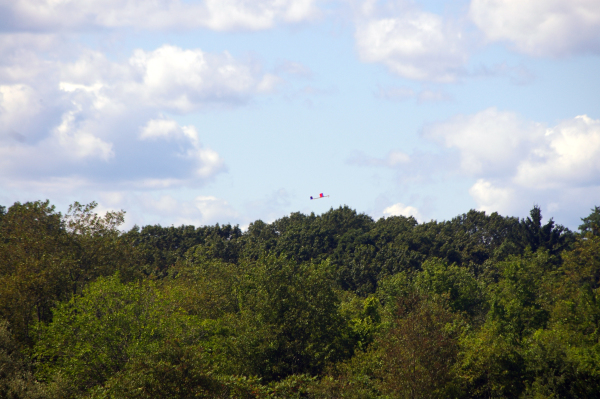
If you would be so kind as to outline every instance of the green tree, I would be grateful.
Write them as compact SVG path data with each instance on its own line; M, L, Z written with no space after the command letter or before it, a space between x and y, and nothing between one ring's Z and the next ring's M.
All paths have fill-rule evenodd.
M524 337L530 335L540 328L547 328L553 299L552 294L552 287L557 277L557 271L547 251L541 250L535 253L527 253L521 257L513 257L499 265L501 272L501 278L498 283L488 288L491 290L490 297L488 319L498 321L503 333L515 342L519 342Z
M119 228L124 222L125 211L108 212L102 217L95 212L97 205L96 201L86 205L76 202L69 207L68 213L63 218L65 228L72 242L71 251L75 261L74 267L69 270L69 279L71 283L72 294L78 294L82 292L83 287L99 276L109 276L118 271L124 280L129 281L142 277L139 272L141 260L140 255L121 232Z
M578 227L582 235L586 235L586 234L590 233L594 235L600 235L600 207L595 206L590 214L586 217L581 219L583 223Z
M246 375L258 375L266 381L279 380L293 374L319 374L325 366L351 355L351 349L346 346L347 322L339 313L339 300L333 288L333 280L327 263L315 264L300 264L282 257L269 256L261 259L250 267L245 267L249 274L240 291L240 319L235 323L239 333L232 337L234 363L241 367L240 371Z
M561 398L594 397L600 395L600 306L600 236L588 236L575 242L573 250L563 254L563 263L560 268L558 277L552 291L553 305L551 309L548 329L535 332L529 341L526 354L530 376L529 393Z
M30 328L34 321L49 321L52 316L51 309L54 302L68 297L71 284L69 274L76 266L76 260L72 250L73 241L64 227L62 217L48 201L37 201L23 204L16 202L0 220L0 315L10 321L16 341L21 345L31 345Z
M397 312L392 328L379 339L377 347L381 352L382 366L376 373L381 377L380 390L394 397L411 398L445 398L453 393L453 380L452 369L458 353L458 338L461 330L459 318L442 302L429 300L421 296L399 297Z
M460 349L458 355L458 360L454 366L454 372L460 382L461 396L471 398L515 398L520 396L525 388L524 379L526 367L519 345L504 333L504 328L498 320L488 319L481 328L463 334L460 339Z
M7 399L26 399L41 398L46 397L44 387L33 378L30 361L22 354L10 331L8 322L4 320L0 320L0 397Z
M101 277L84 289L83 295L76 295L70 301L59 304L54 311L53 322L46 326L40 325L40 338L35 347L35 353L40 362L37 373L38 378L58 386L63 397L75 396L96 386L103 384L115 374L121 372L129 362L159 351L165 340L172 339L186 340L190 342L197 340L202 336L203 330L195 319L182 313L161 295L152 283L136 284L124 284L120 282L119 275L106 278Z
M171 268L184 259L186 252L196 246L201 245L206 255L212 259L217 259L227 262L237 262L240 250L239 239L242 233L238 226L216 224L215 226L205 226L196 228L193 226L163 227L159 225L139 227L136 226L124 235L127 241L136 248L142 257L143 273L148 276L163 277L168 275Z
M530 212L530 217L521 221L522 231L522 236L523 244L530 247L532 252L534 252L541 248L548 250L551 254L556 255L571 245L574 240L574 234L568 229L561 225L556 225L552 218L544 225L542 225L542 216L540 207L535 205Z
M128 362L120 372L115 373L101 386L96 386L92 391L91 398L96 399L112 398L127 399L150 399L159 398L163 399L214 398L233 398L246 399L267 397L267 388L261 385L259 379L235 376L224 376L213 373L207 366L206 352L198 345L185 343L176 339L166 339L155 352L144 353Z
M460 267L454 264L450 265L440 259L433 258L425 262L422 267L422 271L416 274L414 281L416 289L425 295L444 296L448 299L450 307L456 312L464 312L474 316L479 311L483 301L483 296L480 285L470 271L464 267Z
M17 341L24 345L31 345L30 327L33 321L48 322L52 319L51 309L55 302L65 300L74 294L81 293L83 287L98 276L109 275L120 269L125 279L134 279L138 260L132 247L121 239L118 227L123 221L123 212L109 212L103 218L93 212L96 204L83 205L76 203L70 207L67 215L63 216L46 200L21 204L16 202L0 220L0 315L10 321Z

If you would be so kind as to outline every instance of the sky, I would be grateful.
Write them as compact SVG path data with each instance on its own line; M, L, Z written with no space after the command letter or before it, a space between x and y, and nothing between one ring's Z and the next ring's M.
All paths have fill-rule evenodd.
M574 230L600 201L600 0L389 0L0 0L0 205L47 199L64 213L73 202L98 202L98 211L126 210L125 226L239 224L243 229L258 218L268 223L294 212L319 214L344 205L377 219L395 215L414 216L418 221L447 220L474 209L523 218L537 204L545 217ZM320 192L330 197L311 201Z

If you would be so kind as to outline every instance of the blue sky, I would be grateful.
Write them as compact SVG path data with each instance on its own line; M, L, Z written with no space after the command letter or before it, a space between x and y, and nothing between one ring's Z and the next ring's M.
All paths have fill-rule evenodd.
M163 225L231 223L246 226L257 218L269 222L295 211L321 213L344 204L377 218L395 215L413 215L420 221L449 219L473 208L523 218L536 203L545 216L574 229L600 198L600 0L473 0L469 1L275 0L85 0L0 0L0 204L49 198L63 212L74 201L99 203L99 210L127 210L126 227L158 223ZM313 202L308 198L321 192L331 197Z

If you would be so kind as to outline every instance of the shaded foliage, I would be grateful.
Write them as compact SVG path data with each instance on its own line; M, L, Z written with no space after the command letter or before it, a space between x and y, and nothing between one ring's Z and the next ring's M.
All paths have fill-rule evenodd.
M257 220L244 232L232 225L163 227L155 225L120 232L124 212L95 213L96 204L73 204L63 216L47 200L0 208L0 398L346 398L463 397L580 398L600 396L600 241L596 230L598 206L583 220L579 235L550 220L544 223L537 205L525 220L472 210L449 221L419 223L413 218L399 216L376 220L343 206L320 215L294 213L270 223Z

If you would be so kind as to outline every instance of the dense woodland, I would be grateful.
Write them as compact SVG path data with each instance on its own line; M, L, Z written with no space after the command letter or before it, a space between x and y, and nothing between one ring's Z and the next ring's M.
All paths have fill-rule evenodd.
M390 217L376 221L345 206L320 215L295 213L268 224L257 220L244 232L232 225L164 227L156 225L121 231L123 212L96 215L95 204L74 204L64 216L46 201L0 207L0 398L521 398L600 398L600 207L595 207L576 232L544 219L536 206L525 220L472 210L449 221L418 223L414 218Z

